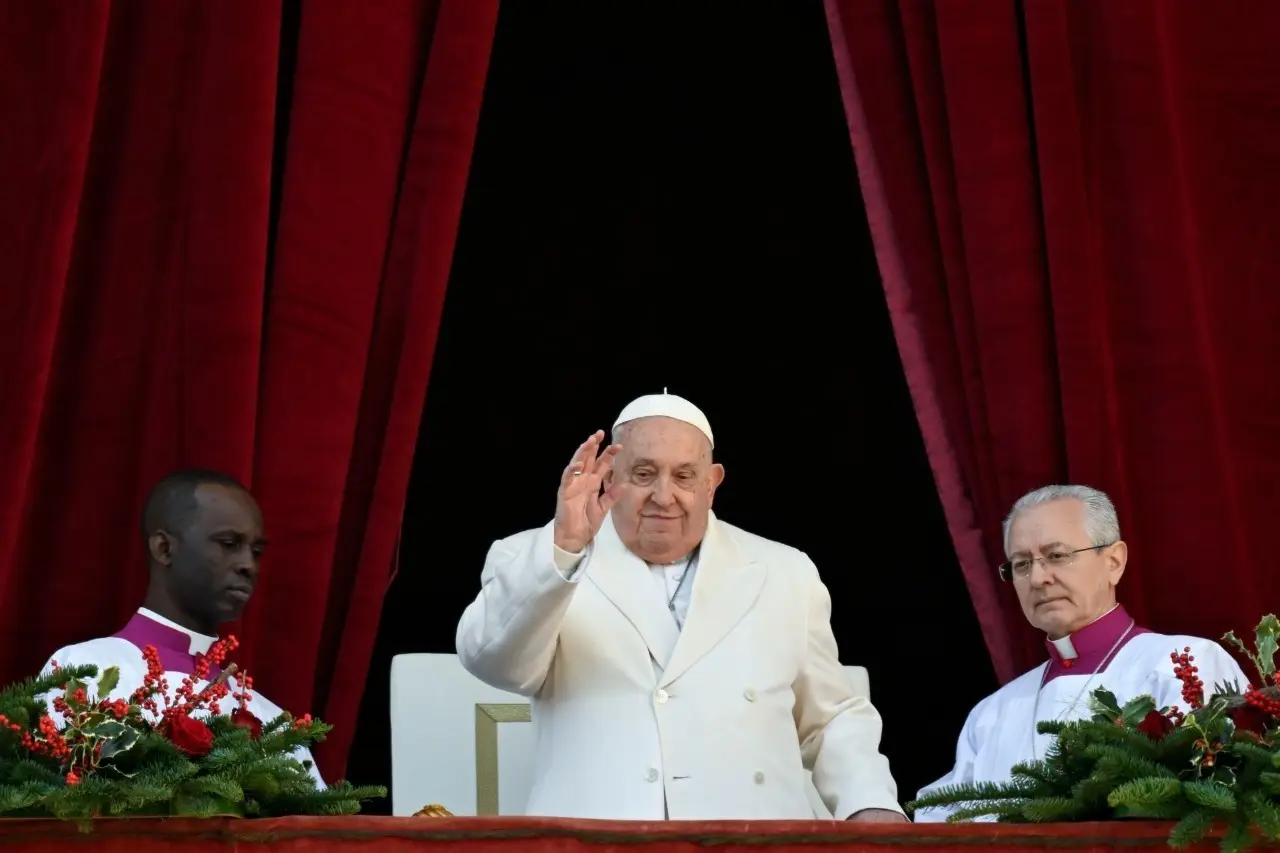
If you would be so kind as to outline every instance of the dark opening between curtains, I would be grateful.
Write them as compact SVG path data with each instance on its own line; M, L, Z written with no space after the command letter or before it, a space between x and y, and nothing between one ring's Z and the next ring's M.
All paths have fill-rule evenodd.
M936 496L891 331L859 191L821 2L635 5L507 3L502 7L460 233L409 495L398 576L386 603L348 774L356 782L390 779L388 676L393 654L453 651L458 616L477 591L484 556L491 540L549 520L559 470L590 430L605 429L628 399L666 387L699 403L713 423L727 475L715 508L726 520L809 552L831 592L842 661L870 669L873 700L885 718L884 744L904 799L948 769L966 712L996 685Z

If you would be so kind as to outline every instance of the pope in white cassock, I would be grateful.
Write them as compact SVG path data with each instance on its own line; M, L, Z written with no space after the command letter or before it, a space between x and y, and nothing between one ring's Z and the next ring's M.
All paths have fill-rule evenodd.
M214 471L188 470L169 475L151 490L144 513L143 532L148 546L150 581L144 605L117 634L58 649L44 668L48 672L55 661L61 666L96 665L100 672L114 665L120 672L118 685L105 699L128 698L143 682L148 669L141 650L149 645L155 646L166 671L171 703L184 678L193 673L197 655L206 653L217 640L218 626L237 620L254 591L265 541L261 511L249 492L233 478ZM247 709L265 723L280 715L281 709L253 690ZM300 747L295 757L307 764L319 787L325 787L309 750ZM226 684L234 692L241 691L233 675ZM222 671L213 665L209 678L217 678ZM200 691L208 682L200 680L193 686ZM223 711L229 713L232 705L225 700ZM62 716L51 710L51 717L60 722Z
M921 791L920 796L948 785L976 782L1008 782L1015 764L1043 758L1054 737L1035 732L1038 721L1086 719L1091 716L1087 702L1092 691L1104 687L1122 702L1139 695L1152 695L1158 707L1184 705L1181 682L1175 677L1170 655L1189 646L1205 685L1234 681L1241 685L1249 683L1236 661L1217 643L1197 637L1155 634L1142 627L1117 603L1116 588L1126 567L1127 547L1121 538L1116 511L1108 495L1087 486L1059 485L1035 489L1016 502L1003 526L1007 562L1000 567L1001 578L1012 581L1027 619L1045 634L1049 661L1000 688L973 708L960 734L953 771ZM916 822L944 821L953 808L918 810Z
M830 624L830 598L811 559L796 549L748 533L716 518L710 507L725 470L712 459L714 437L703 413L681 397L665 394L642 397L626 407L613 426L613 443L601 450L603 431L590 436L563 470L553 522L493 543L484 566L479 595L463 614L457 632L458 657L468 670L491 686L532 697L536 771L526 810L529 814L614 819L813 819L804 770L811 767L816 790L837 819L905 821L887 761L879 751L881 719L867 698L856 694L839 659Z

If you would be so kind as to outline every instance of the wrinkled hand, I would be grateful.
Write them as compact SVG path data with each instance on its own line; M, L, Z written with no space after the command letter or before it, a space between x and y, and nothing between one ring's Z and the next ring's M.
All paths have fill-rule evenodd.
M854 822L910 822L903 814L892 810L875 808L869 808L856 812L846 820Z
M614 458L621 449L621 445L610 445L597 455L597 451L604 439L604 433L598 430L580 446L569 464L563 472L558 492L553 534L555 545L571 553L579 553L592 541L624 487L617 483L602 493L603 479L610 470Z

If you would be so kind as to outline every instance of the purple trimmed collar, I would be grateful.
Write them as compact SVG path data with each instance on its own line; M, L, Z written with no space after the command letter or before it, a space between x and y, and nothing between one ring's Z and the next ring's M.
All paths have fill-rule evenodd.
M192 674L198 658L191 651L193 638L201 637L161 623L140 611L135 613L127 625L112 636L128 641L137 647L140 651L149 645L156 647L161 663L166 671L179 672L188 675ZM214 679L221 673L221 667L211 663L209 667L208 679Z
M1049 654L1049 665L1042 683L1047 683L1055 678L1065 675L1091 674L1104 670L1118 652L1133 638L1150 631L1136 625L1132 618L1122 606L1117 606L1108 613L1056 643L1046 637L1045 644ZM1065 646L1068 651L1066 656L1060 646ZM1070 657L1070 650L1074 650L1075 656Z

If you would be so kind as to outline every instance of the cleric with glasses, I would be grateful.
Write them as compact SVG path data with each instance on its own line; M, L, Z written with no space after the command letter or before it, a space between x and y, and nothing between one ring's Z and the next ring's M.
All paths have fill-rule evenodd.
M1043 556L1019 555L1000 565L998 569L1001 579L1007 582L1014 577L1022 579L1029 577L1032 568L1036 562L1041 562L1051 571L1065 569L1074 563L1077 554L1111 547L1115 541L1078 548L1069 548L1061 543L1056 543L1049 546L1049 550Z
M1197 637L1156 634L1138 625L1117 601L1116 590L1127 564L1127 546L1121 537L1116 510L1108 496L1097 489L1076 485L1053 485L1034 490L1017 501L1002 526L1007 561L999 567L1000 577L1013 586L1028 622L1044 633L1048 660L982 700L970 713L958 738L955 765L947 775L920 791L921 796L952 784L1010 781L1014 764L1043 758L1053 736L1036 733L1040 721L1083 719L1090 715L1088 700L1092 691L1104 687L1122 699L1145 694L1154 697L1159 708L1182 703L1182 684L1174 675L1169 653L1189 647L1204 683L1248 682L1235 660L1217 643ZM944 821L958 807L922 809L914 815L917 822Z

